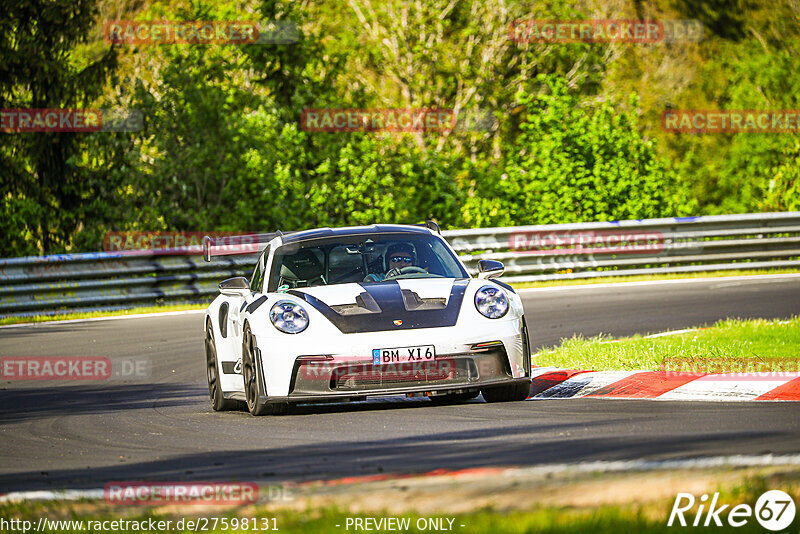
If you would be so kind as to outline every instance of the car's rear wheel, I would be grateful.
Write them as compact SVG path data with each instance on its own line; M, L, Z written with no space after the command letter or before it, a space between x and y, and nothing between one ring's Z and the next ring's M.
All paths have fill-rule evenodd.
M288 404L284 403L269 403L259 400L259 391L265 389L261 382L262 378L258 370L256 359L258 355L255 338L252 334L249 325L246 325L243 334L242 370L245 394L248 411L254 416L268 415L271 414L276 415L284 413L288 410Z
M211 403L214 411L226 411L239 409L243 406L241 402L224 398L220 382L216 348L211 322L207 320L206 327L205 343L207 378Z
M527 381L504 386L489 388L482 390L483 397L488 402L500 402L521 401L527 399L530 393L531 383Z

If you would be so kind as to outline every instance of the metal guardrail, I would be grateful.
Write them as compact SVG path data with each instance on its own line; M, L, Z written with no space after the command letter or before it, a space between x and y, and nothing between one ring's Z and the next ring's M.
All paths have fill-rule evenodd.
M118 253L95 253L0 259L0 316L17 315L52 314L60 310L85 311L128 308L145 305L209 302L218 291L218 284L222 279L251 273L254 262L254 255L219 258L212 263L205 262L201 256L158 255L155 251L151 254L134 256Z
M800 268L800 212L788 212L590 223L545 225L443 231L442 235L450 242L473 273L480 259L502 260L507 268L503 281L515 282L742 269L780 268ZM219 257L209 264L199 256L160 255L153 251L133 256L122 253L95 253L0 259L0 316L50 314L63 310L80 311L129 308L139 305L209 302L218 291L218 281L232 276L249 275L253 264L253 255Z
M506 268L503 280L509 282L526 282L651 274L773 268L800 268L800 212L771 213L654 219L607 222L528 226L444 231L445 236L469 267L475 269L479 259L492 259L504 262ZM600 248L592 246L593 237L606 244L613 235L649 239L654 246L645 245L633 250L618 246ZM530 247L531 236L547 242L547 236L553 236L550 247ZM566 245L552 245L560 236Z

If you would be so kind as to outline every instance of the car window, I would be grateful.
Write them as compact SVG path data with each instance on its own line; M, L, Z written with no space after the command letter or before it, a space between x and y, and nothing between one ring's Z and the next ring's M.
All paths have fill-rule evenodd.
M407 233L383 233L335 236L288 243L276 249L268 278L267 291L274 291L283 286L291 288L350 283L372 282L377 283L387 280L387 274L390 270L389 256L409 256L413 259L400 273L394 272L388 279L445 277L454 278L469 278L468 274L463 268L450 248L435 235Z
M457 271L461 270L461 266L455 257L451 254L449 249L438 239L434 238L427 244L430 246L432 254L429 261L431 262L431 272L440 272L444 273Z
M269 246L263 252L259 258L250 281L251 291L262 292L262 290L264 279L264 267L266 259L269 254Z
M330 249L329 255L328 278L331 284L339 283L358 282L362 281L366 275L364 260L364 256L360 253L348 253L348 247L345 245L339 245Z
M283 254L278 254L273 261L273 275L270 280L270 291L282 286L293 288L327 284L324 275L324 251L314 247L301 247L290 251L285 249Z

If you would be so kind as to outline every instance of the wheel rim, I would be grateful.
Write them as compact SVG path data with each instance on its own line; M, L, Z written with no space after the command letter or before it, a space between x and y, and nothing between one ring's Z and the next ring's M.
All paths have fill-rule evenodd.
M245 334L245 340L243 350L243 373L245 393L248 407L251 411L254 409L258 395L253 353L252 340L249 330Z
M205 343L207 362L207 377L209 388L209 395L212 402L214 402L216 398L218 390L218 380L216 364L216 352L212 333L208 330L207 333Z

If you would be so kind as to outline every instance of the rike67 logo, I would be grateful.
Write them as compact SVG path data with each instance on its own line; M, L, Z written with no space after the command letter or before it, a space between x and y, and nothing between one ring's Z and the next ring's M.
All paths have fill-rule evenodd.
M741 527L747 525L753 518L765 529L776 532L786 529L791 525L795 517L796 509L794 501L790 495L780 490L770 490L761 495L753 508L747 504L740 504L733 506L719 503L719 493L714 493L709 501L709 494L704 494L697 500L694 495L687 493L678 493L669 516L667 526L701 526L706 527L713 526L722 527L725 522L732 527Z

